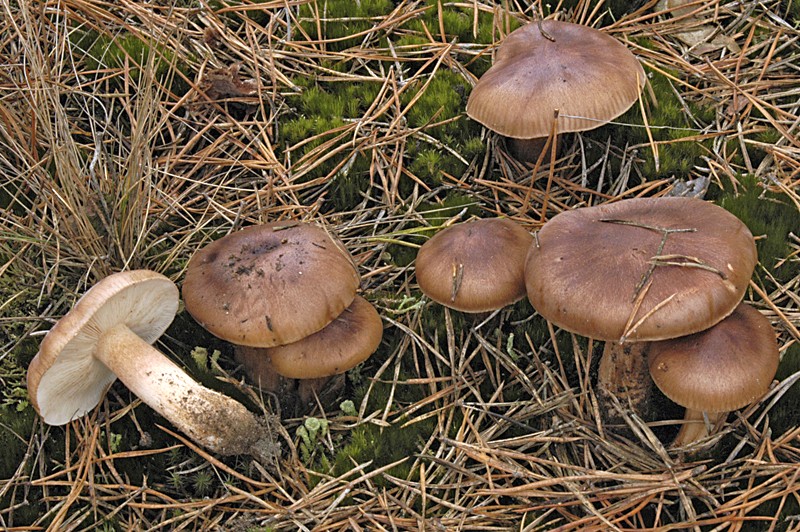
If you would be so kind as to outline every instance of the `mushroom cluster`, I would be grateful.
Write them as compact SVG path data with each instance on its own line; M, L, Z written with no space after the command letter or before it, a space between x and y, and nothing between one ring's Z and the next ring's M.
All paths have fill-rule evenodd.
M295 400L305 403L331 377L342 373L366 359L377 349L382 337L382 320L370 303L356 295L360 280L355 264L343 244L321 227L314 224L274 222L243 229L221 238L198 251L189 262L182 290L187 311L212 334L237 346L236 355L251 379L269 391L279 393L285 407L296 410ZM286 379L303 379L297 383Z
M447 307L464 312L475 313L492 311L513 303L525 296L524 260L533 241L532 235L521 226L508 219L489 218L474 220L450 226L438 232L420 248L416 260L416 277L421 290L433 300Z
M148 270L133 270L114 274L103 279L87 291L76 304L46 335L28 369L27 386L32 405L49 425L62 425L85 414L99 403L109 385L118 379L144 402L203 447L223 455L248 453L262 459L269 459L275 446L265 425L237 401L199 384L174 363L152 346L172 322L179 305L178 289L167 277Z
M639 96L645 81L645 74L637 59L623 44L606 34L587 26L551 20L525 25L509 34L498 48L493 65L479 80L470 95L466 109L468 116L508 139L515 158L524 161L535 161L550 134L590 130L609 122L629 109Z
M598 374L600 398L614 396L640 411L646 408L651 388L647 356L654 342L671 340L706 331L730 316L739 306L757 261L754 239L746 226L726 210L700 199L675 197L671 198L641 198L562 212L551 219L542 227L527 257L525 274L528 298L535 309L548 320L566 330L605 342ZM758 388L764 394L778 364L768 366L769 378L760 373ZM673 367L669 374L675 375L674 365L650 352L651 361L659 358L665 366ZM717 401L727 407L740 402L734 398L728 402ZM658 351L665 351L668 344L659 344ZM748 396L751 402L759 395L751 392ZM665 381L664 371L655 383ZM679 443L688 443L691 439L682 437ZM704 409L715 412L716 404ZM700 403L691 403L692 410ZM731 318L730 323L742 321ZM678 396L665 391L669 397ZM756 378L753 371L748 377Z

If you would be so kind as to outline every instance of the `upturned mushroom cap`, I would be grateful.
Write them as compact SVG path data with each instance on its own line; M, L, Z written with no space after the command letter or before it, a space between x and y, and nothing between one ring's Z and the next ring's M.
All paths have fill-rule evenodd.
M319 331L297 342L267 349L265 354L271 359L272 368L285 377L299 379L314 379L332 376L347 371L367 359L379 346L383 333L382 321L376 309L364 298L357 295L352 304L328 325Z
M542 27L555 41L543 37L537 23L528 24L509 34L498 49L493 65L479 80L470 95L466 109L469 116L494 131L504 136L523 139L546 137L550 134L555 109L559 111L556 133L589 130L604 124L625 112L637 100L645 81L645 74L639 62L625 46L608 35L586 26L551 20L542 21Z
M558 326L581 335L607 341L654 341L684 336L709 328L731 313L741 300L757 261L755 242L748 228L734 216L718 206L693 198L674 197L670 198L640 198L562 212L547 222L538 233L538 244L531 247L525 270L527 291L530 302L541 315ZM648 229L642 225L665 229L671 232Z
M179 295L176 286L163 275L147 270L133 270L110 275L96 284L83 295L70 312L58 321L41 342L39 351L30 364L27 375L27 386L31 403L49 425L62 425L86 413L97 405L107 387L116 379L116 375L93 355L97 344L106 332L121 324L125 325L148 344L152 343L162 335L172 321L178 309Z
M524 297L525 293L524 269L525 258L534 237L522 227L509 219L489 218L471 221L451 226L438 232L420 248L416 260L416 277L421 290L434 301L451 308L465 312L484 312L504 307Z
M221 238L197 252L188 265L182 291L187 311L212 334L236 344L255 347L269 347L294 342L321 329L337 316L353 301L359 282L358 272L343 245L319 226L301 223L274 222L246 228Z
M649 352L649 366L651 375L658 388L669 398L680 405L692 410L707 412L725 412L741 408L753 402L767 392L776 373L779 362L779 353L775 333L767 319L757 310L742 302L732 314L710 329L692 335L651 344Z

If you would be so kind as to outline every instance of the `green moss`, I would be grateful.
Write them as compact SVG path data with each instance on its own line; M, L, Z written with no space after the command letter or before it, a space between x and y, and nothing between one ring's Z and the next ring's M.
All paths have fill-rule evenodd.
M386 260L399 267L405 267L411 264L416 257L417 252L417 248L405 245L397 244L389 244L386 249Z
M367 82L350 83L338 82L313 82L307 80L297 84L305 88L301 93L287 97L287 102L292 108L292 118L281 122L279 133L282 141L287 147L296 147L293 151L293 160L298 161L315 148L335 135L334 130L347 124L347 119L359 119L372 104L380 91L379 84ZM325 185L329 189L328 196L330 200L325 211L347 211L353 209L362 199L369 186L370 153L355 152L347 149L311 169L303 179L308 180L324 177L330 178ZM341 142L351 141L350 136ZM300 142L306 142L301 146L297 146Z
M800 424L800 382L796 382L776 405L770 413L770 418L773 434L778 435L782 434ZM794 344L786 350L779 366L776 378L779 380L783 380L800 371L800 346Z
M0 447L3 451L0 455L0 478L5 479L11 478L21 463L26 451L28 438L31 433L36 415L32 407L21 410L9 405L1 405L0 410Z
M330 131L345 124L340 116L310 116L312 117L302 116L297 118L285 121L282 125L281 132L286 143L290 146L307 140L316 137L305 144L302 152L303 154L320 145L329 135L333 135Z
M628 111L616 119L612 124L583 133L585 137L598 141L587 150L588 156L594 159L603 157L605 142L609 137L613 144L621 148L634 145L639 145L638 156L643 160L642 173L648 178L673 177L688 177L694 166L702 163L702 156L710 153L711 141L691 138L699 134L695 120L701 124L709 123L714 118L714 109L686 99L682 102L676 95L672 80L665 75L646 68L646 72L655 97L654 101L648 102L646 108L647 122L654 141L658 143L659 164L657 168L642 115L640 103L636 102ZM618 171L620 162L612 159L612 173Z
M387 473L402 478L409 478L414 455L419 452L422 446L436 427L436 420L432 418L403 426L409 420L401 418L387 427L382 427L369 423L360 424L350 432L348 440L336 454L332 463L332 474L336 476L342 475L353 468L353 464L362 464L371 460L371 469L379 468L405 458L406 461L391 468ZM371 390L368 411L372 411L383 407L389 401L390 385L386 383L377 383ZM416 386L400 384L396 389L395 402L407 404L423 397L422 391ZM384 485L383 481L378 476L375 481L379 486Z
M759 131L753 134L752 139L756 142L769 146L776 144L783 136L781 133L771 126L766 126ZM748 151L751 161L752 167L758 167L769 152L767 148L758 146L750 147ZM738 139L736 141L738 145Z
M472 136L467 138L462 142L461 154L466 160L470 160L476 157L483 155L486 149L486 144L480 136Z
M435 202L427 202L420 205L419 212L433 227L437 227L463 211L462 219L467 219L472 216L479 216L481 211L477 202L472 196L456 191L450 191L442 200ZM433 236L433 232L429 232L427 236Z
M603 20L603 25L606 25L626 15L630 14L645 3L643 0L605 0L602 5L602 13L606 15ZM555 9L555 5L559 5L561 11L573 12L579 5L585 4L585 2L580 2L577 0L563 0L562 2L547 4L545 14L549 16L551 8ZM591 2L592 6L599 2Z
M796 27L800 24L800 0L783 0L781 3L781 7L783 11L788 22Z
M188 85L176 74L176 70L180 70L185 74L189 69L179 61L172 49L159 43L144 40L138 35L126 33L114 36L89 32L85 34L74 33L74 41L79 50L89 49L83 58L89 70L103 70L107 69L116 70L128 68L129 78L138 82L141 77L142 69L149 68L151 59L154 70L153 78L177 93L182 94L188 90Z
M504 12L500 12L501 21L495 22L495 13L484 11L478 11L476 27L475 12L473 8L459 6L452 3L435 0L426 0L425 4L427 8L421 17L410 22L405 27L424 36L426 29L437 41L443 38L448 42L454 41L466 43L491 44L499 38L495 26L501 26L505 34L516 29L522 25L518 20L509 16ZM440 33L444 29L444 36Z
M312 40L327 41L324 46L331 51L340 51L360 46L365 37L357 34L370 30L375 23L372 19L389 14L394 7L393 3L389 0L362 0L355 2L348 0L323 0L300 5L299 18L304 31Z
M774 268L778 261L788 256L791 251L788 242L788 233L800 227L800 211L783 196L764 189L754 176L746 175L739 178L741 185L737 193L730 191L721 191L715 188L709 191L709 198L742 220L756 237L765 236L756 240L760 262L778 278L787 281L797 274L800 269L797 262L787 262L780 268Z
M438 150L430 148L421 151L410 162L407 169L413 174L427 183L439 184L441 181L441 170L443 163L443 156Z
M400 99L404 105L411 106L406 114L409 128L420 129L451 150L418 138L407 142L408 169L430 186L441 185L443 174L461 176L467 167L461 159L478 155L485 149L480 138L480 126L474 121L466 120L463 114L466 103L466 96L470 88L464 77L447 69L439 69L426 85L420 82L413 90L406 91ZM461 158L457 157L453 152L461 154Z
M330 200L326 206L326 211L337 212L345 212L353 210L362 201L370 186L369 173L369 154L354 153L342 169L336 173L330 183Z
M410 20L397 30L400 35L394 43L395 50L402 56L415 51L418 47L431 44L431 39L437 43L450 42L473 43L487 45L497 42L501 37L500 33L506 34L521 26L520 22L503 11L497 12L498 21L494 12L478 11L477 26L475 26L475 11L470 7L457 6L452 3L426 0L425 9L419 17ZM464 61L465 66L475 75L479 77L491 66L491 53L476 55L470 54ZM412 74L421 73L418 69L422 67L422 62L406 63L406 69Z
M439 122L453 118L463 112L465 104L465 96L469 89L469 85L463 76L446 69L438 69L426 86L419 84L417 91L406 91L403 95L401 101L408 106L414 98L419 96L407 113L408 125L412 128L421 128L433 121ZM457 132L459 125L447 124L441 131L450 134ZM418 93L424 89L424 93Z
M8 270L7 276L0 278L0 301L4 302L0 309L6 319L0 321L0 336L11 350L0 356L0 450L0 479L10 479L22 462L38 415L29 402L26 381L26 369L38 350L39 340L26 335L27 328L24 324L24 316L36 316L40 311L35 307L36 295L25 288L30 281L28 272L22 272L13 267ZM63 443L50 438L45 443L46 452L58 449ZM6 254L5 246L0 245L0 254ZM5 500L0 499L0 507L4 506ZM12 317L22 317L17 323Z

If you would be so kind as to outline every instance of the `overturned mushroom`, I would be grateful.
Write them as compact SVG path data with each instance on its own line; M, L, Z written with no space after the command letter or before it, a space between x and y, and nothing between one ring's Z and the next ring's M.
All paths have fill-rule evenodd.
M85 414L98 404L109 385L117 378L144 402L203 447L223 455L248 453L260 458L268 458L274 447L262 422L237 401L199 384L163 354L151 346L163 333L172 321L178 307L178 290L168 278L149 270L135 270L113 274L94 285L46 335L27 372L28 392L33 406L49 425L62 425Z

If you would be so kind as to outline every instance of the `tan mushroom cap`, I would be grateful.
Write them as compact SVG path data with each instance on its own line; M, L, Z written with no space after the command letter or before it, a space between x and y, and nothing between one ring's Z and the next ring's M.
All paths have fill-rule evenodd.
M562 212L547 222L538 233L538 246L532 246L526 262L526 283L529 301L541 315L558 326L581 335L607 341L656 341L683 336L707 329L731 313L741 300L757 261L755 242L749 230L738 218L716 205L694 198L640 198ZM690 230L669 233L659 254L659 248L665 233L629 224L640 224L673 230ZM648 277L648 272L657 255L660 259ZM650 279L639 289L643 279Z
M113 371L94 356L98 344L106 332L121 324L126 326L146 343L151 344L159 338L174 319L179 303L178 290L169 279L158 273L146 270L134 270L113 274L103 279L88 290L68 313L57 322L41 342L39 351L30 364L27 373L27 387L31 403L49 425L62 425L85 414L99 403L106 389L117 377Z
M779 354L775 333L767 319L756 309L743 303L728 317L710 329L688 336L651 344L649 352L649 368L654 381L661 391L674 402L689 409L708 412L725 412L741 408L753 402L767 392L778 368Z
M532 235L517 223L507 219L487 218L454 225L438 232L420 248L416 260L416 277L421 290L434 301L451 308L465 312L483 312L498 309L515 302L525 296L524 265L528 249L533 241Z
M323 329L299 341L289 344L266 349L265 353L271 360L272 369L284 377L300 379L313 379L327 377L342 373L354 367L368 358L379 346L383 333L382 321L376 309L364 298L357 295L352 304Z
M498 49L493 66L480 78L470 95L466 109L469 116L497 133L508 137L524 139L547 137L550 133L555 109L559 111L557 133L589 130L602 125L625 112L638 98L645 81L645 74L637 59L623 44L608 35L589 27L546 19L541 26L555 41L544 38L536 22L526 25L509 34Z
M359 284L359 276L354 263L340 241L315 224L275 222L246 228L221 238L197 252L189 263L182 291L187 311L212 334L236 344L257 347L269 347L294 342L321 329L342 312L353 300Z

